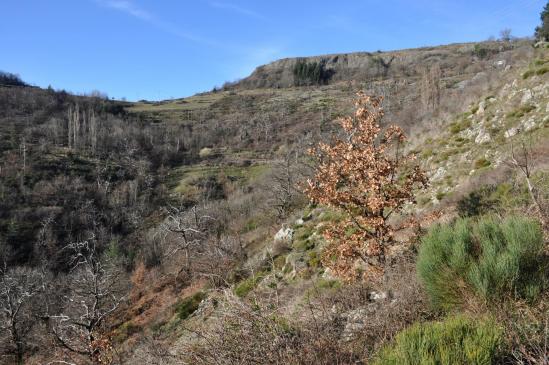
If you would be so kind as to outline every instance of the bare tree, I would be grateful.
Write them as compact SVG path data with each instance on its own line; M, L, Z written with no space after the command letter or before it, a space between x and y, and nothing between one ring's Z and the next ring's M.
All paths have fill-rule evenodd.
M500 40L505 42L509 42L512 38L512 31L510 28L506 28L500 31Z
M44 274L38 270L25 267L19 267L8 269L7 264L5 263L0 269L0 344L4 344L1 349L3 353L13 356L17 359L18 365L23 363L24 355L27 349L29 336L32 330L37 323L35 315L38 311L39 297L44 291Z
M532 144L531 140L522 139L518 150L515 145L511 143L511 155L507 163L511 167L521 172L525 179L527 184L529 194L536 209L537 215L545 228L547 225L547 213L541 198L540 196L540 192L533 180L534 160Z
M91 237L88 241L72 243L64 247L71 252L71 270L67 278L67 293L63 296L61 312L48 316L54 337L63 348L77 354L85 356L93 362L98 362L105 357L110 350L108 344L101 334L102 327L106 319L117 309L124 299L125 289L122 278L122 272L116 262L101 255L96 246L95 237Z
M204 209L199 209L196 205L189 209L182 207L175 207L171 206L167 209L168 213L167 218L161 226L161 231L164 235L164 239L168 242L168 248L166 255L171 256L175 255L179 252L182 252L184 256L184 261L182 266L176 276L177 277L183 272L190 276L192 271L192 258L194 251L199 250L205 243L212 225L216 220L213 216L208 214ZM170 239L169 234L175 235L174 239Z
M297 147L293 147L283 152L282 157L275 164L272 171L271 176L272 185L269 190L271 205L276 209L277 218L284 219L295 205L297 201L298 196L302 196L298 183L302 178L302 174L300 171L300 152Z

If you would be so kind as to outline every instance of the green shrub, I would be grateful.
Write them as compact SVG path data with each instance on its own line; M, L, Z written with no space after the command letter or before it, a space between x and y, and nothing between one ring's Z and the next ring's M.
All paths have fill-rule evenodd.
M471 121L468 119L462 119L464 120L454 122L450 124L450 131L452 134L456 134L471 127Z
M341 287L341 283L339 281L335 280L320 278L319 278L316 283L316 287L320 289L337 289Z
M436 198L439 202L440 201L446 196L446 193L441 191L440 191L436 193Z
M250 291L254 289L259 282L266 276L266 272L259 272L254 275L249 277L250 278L245 279L235 286L237 287L234 288L234 292L237 296L241 297L245 297Z
M422 323L416 324L398 334L392 344L382 349L372 364L377 365L424 365L428 364L453 365L488 365L496 363L499 349L503 341L503 330L491 320L478 320L462 316L456 316L440 322Z
M184 299L179 303L177 304L176 308L176 312L180 320L184 320L186 319L197 310L201 302L206 298L206 294L203 292L198 292L193 295L189 297Z
M134 334L139 333L142 329L140 326L130 321L123 323L118 329L115 330L113 338L116 343L121 343L123 342Z
M502 221L495 218L486 217L476 221L469 219L459 219L452 225L437 225L423 238L418 258L417 269L434 306L446 310L464 306L475 301L482 303L501 301L509 297L518 297L533 300L547 287L548 260L544 254L544 245L541 228L537 222L523 218L513 217Z
M315 251L310 251L308 255L309 257L307 264L309 267L316 268L320 266L321 266L321 258L319 254Z
M528 70L522 75L523 79L527 79L532 76L536 75L541 76L549 72L549 66L546 65L535 69L530 69Z
M473 49L472 54L477 57L481 59L485 59L493 53L493 50L489 49L490 48L483 47L479 44L476 44Z
M533 105L529 104L520 107L511 112L510 112L505 116L508 118L521 118L537 108Z

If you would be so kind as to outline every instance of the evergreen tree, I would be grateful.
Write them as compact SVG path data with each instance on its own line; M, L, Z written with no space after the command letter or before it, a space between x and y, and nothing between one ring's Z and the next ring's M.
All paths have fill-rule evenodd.
M541 13L540 17L542 22L541 25L536 28L536 32L535 34L537 39L544 40L549 40L549 0L548 2Z

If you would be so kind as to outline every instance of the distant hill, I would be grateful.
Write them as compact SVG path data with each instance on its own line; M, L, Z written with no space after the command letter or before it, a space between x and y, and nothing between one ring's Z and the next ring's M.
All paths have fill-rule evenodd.
M456 44L443 46L383 52L361 52L281 59L268 64L257 67L251 75L231 86L237 89L270 88L282 88L307 84L329 84L344 81L369 81L387 78L401 78L419 76L424 68L439 64L445 76L449 77L473 71L478 63L492 63L496 61L507 60L510 51L524 46L529 41L519 40L514 42L489 42ZM309 74L299 74L299 68L304 64L308 65Z

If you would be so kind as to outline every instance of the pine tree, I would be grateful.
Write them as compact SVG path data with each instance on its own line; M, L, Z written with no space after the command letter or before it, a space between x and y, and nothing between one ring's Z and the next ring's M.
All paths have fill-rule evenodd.
M549 1L548 1L540 15L541 20L542 24L536 28L536 32L535 34L537 39L548 41L549 41Z

